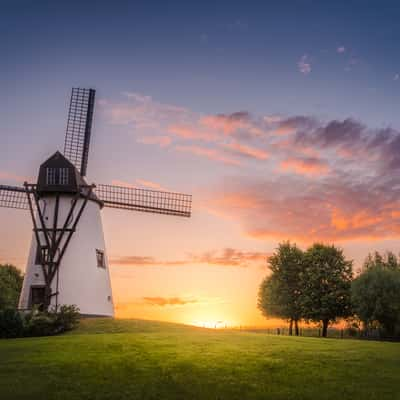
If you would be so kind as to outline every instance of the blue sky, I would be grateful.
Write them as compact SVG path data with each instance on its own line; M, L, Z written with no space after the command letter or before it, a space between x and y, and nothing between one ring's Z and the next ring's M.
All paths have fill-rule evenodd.
M184 308L173 311L140 303L142 297L200 298L197 312L196 302L187 301L192 314L207 319L260 322L254 304L254 294L265 269L238 268L238 258L256 264L284 238L302 242L307 235L338 243L359 264L370 249L396 249L397 230L397 183L388 179L398 174L397 150L400 122L400 25L400 7L396 1L190 2L115 2L2 1L0 5L0 183L19 184L26 178L35 179L38 164L62 146L71 86L94 87L98 92L88 172L89 180L102 183L120 183L163 188L195 194L195 211L190 223L140 214L128 215L106 210L104 216L109 257L117 262L112 267L113 283L120 304L129 303L130 315L189 321ZM3 226L0 230L0 261L13 261L23 268L29 240L29 221L16 212L0 209ZM235 296L240 282L247 282L242 315L235 314ZM229 283L223 294L207 285L215 274ZM131 256L152 257L155 265L144 268ZM160 285L137 285L141 278L151 281L156 273ZM178 261L170 276L167 268L163 260ZM163 288L163 280L178 276L167 289ZM135 295L128 295L122 283L129 282ZM182 272L182 257L190 264ZM202 315L202 305L213 316ZM246 318L245 306L253 310ZM356 192L361 198L351 201Z

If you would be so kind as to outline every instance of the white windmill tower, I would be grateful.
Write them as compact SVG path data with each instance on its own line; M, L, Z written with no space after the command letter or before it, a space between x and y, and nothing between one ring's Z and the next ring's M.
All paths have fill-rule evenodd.
M187 217L191 216L191 195L108 185L88 185L83 178L86 174L95 96L95 90L89 89L73 88L72 92L63 155L58 151L40 166L37 184L24 183L24 187L19 187L0 185L0 206L5 207L30 210L33 224L33 234L22 291L20 297L19 308L28 309L35 305L45 309L66 304L76 304L83 315L114 316L114 311L106 251L101 218L102 207L109 207Z

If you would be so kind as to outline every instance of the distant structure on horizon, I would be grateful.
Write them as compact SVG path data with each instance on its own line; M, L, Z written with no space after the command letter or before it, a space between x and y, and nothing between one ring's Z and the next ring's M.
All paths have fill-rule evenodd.
M63 154L57 151L40 166L37 183L33 184L25 182L23 187L0 185L0 207L16 208L30 211L33 224L33 233L24 281L19 302L19 309L30 309L35 305L45 310L62 305L75 305L79 307L81 314L97 316L114 316L114 310L106 250L100 212L103 207L108 207L186 217L191 215L191 195L101 184L97 185L87 183L85 179L87 168L95 98L95 90L91 89L73 88L71 96Z

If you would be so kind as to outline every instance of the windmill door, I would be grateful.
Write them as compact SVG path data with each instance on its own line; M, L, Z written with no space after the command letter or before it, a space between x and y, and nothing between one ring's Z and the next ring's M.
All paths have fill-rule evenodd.
M31 287L31 302L30 306L32 307L34 306L38 306L40 311L41 310L42 310L44 305L45 297L45 287L41 286L36 286L38 287Z

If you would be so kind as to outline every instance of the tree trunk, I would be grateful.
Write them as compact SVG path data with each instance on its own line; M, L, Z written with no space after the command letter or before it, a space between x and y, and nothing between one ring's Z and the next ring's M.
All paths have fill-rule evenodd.
M289 326L289 335L292 336L293 332L293 319L290 319Z
M329 320L323 320L322 323L323 321L322 333L322 337L327 337L327 332Z
M295 335L298 336L299 336L299 330L298 321L297 319L293 322L295 322Z

